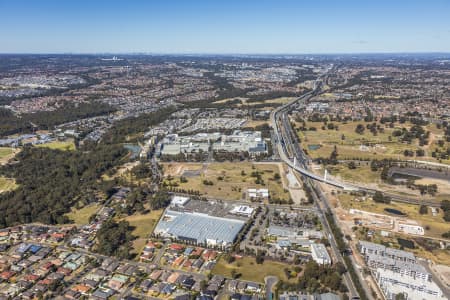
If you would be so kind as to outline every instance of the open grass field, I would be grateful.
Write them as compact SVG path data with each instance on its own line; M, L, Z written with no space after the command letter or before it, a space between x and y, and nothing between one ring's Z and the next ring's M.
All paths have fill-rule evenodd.
M383 147L373 147L365 148L358 145L336 145L338 154L338 159L344 160L351 159L361 159L365 160L370 159L376 159L380 160L385 159L398 159L404 158L403 154L404 150L415 150L419 148L412 145L400 144L396 144L392 143L387 146ZM302 147L307 150L310 157L314 159L315 158L323 157L328 158L334 149L334 145L332 144L312 142L305 142ZM308 145L321 145L320 149L314 150L308 149ZM425 157L420 159L427 160L432 160Z
M148 238L152 232L163 212L163 210L154 210L150 212L145 214L137 214L125 217L124 220L128 221L132 227L134 227L133 231L133 235L139 238Z
M262 120L249 120L245 123L244 127L252 127L254 128L261 125L268 124L268 121Z
M371 171L370 166L364 165L357 166L357 169L349 169L347 165L341 164L336 165L329 165L326 167L329 174L339 179L346 181L357 183L374 183L381 182L380 175L382 171Z
M398 96L378 95L374 95L374 99L400 99L400 97Z
M231 101L238 100L241 102L235 105L238 107L244 106L252 106L262 104L284 104L296 98L294 97L282 97L270 99L268 99L252 102L247 102L248 98L237 97L235 98L229 98L220 100L213 102L216 104L223 104Z
M84 225L89 223L89 217L95 213L100 207L100 206L96 204L92 204L84 207L80 209L75 209L73 208L71 212L67 213L66 216L75 224L80 225Z
M436 184L438 187L438 197L443 200L446 199L450 199L450 182L446 180L435 179L429 178L424 178L413 181L415 184L419 184L426 185Z
M278 97L280 98L267 99L259 101L252 102L244 101L240 101L243 103L235 105L238 107L246 106L244 107L250 107L263 104L271 105L275 104L279 104L279 106L295 99L295 97ZM260 109L268 110L272 110L275 108L272 106L267 106Z
M296 279L288 279L285 274L284 269L288 269L293 271L292 265L279 262L270 261L266 260L261 264L256 264L255 258L251 257L244 257L242 258L237 258L233 263L229 264L222 258L219 259L216 265L212 271L213 274L219 274L231 278L231 273L233 269L238 273L241 274L239 279L257 282L264 283L264 277L271 275L277 276L280 279L284 281L290 281L292 282Z
M75 145L73 141L74 140L68 140L66 141L56 141L44 144L36 145L36 147L44 147L52 149L67 151L70 151L75 150Z
M406 218L417 221L424 228L428 226L429 230L425 230L425 235L428 236L438 238L442 238L442 234L450 230L450 223L444 221L442 209L436 216L432 216L430 209L429 209L428 213L423 215L419 213L419 206L410 204L392 202L389 204L377 203L371 200L361 201L363 202L355 201L355 197L348 194L341 194L339 197L339 201L343 208L348 209L352 208L366 211L374 213L387 214L384 210L386 208L393 208L401 211L407 214Z
M13 179L6 178L4 177L0 177L0 193L3 192L13 190L17 187L17 185Z
M436 148L440 151L444 151L448 148L450 147L450 142L447 142L445 136L444 132L442 128L437 128L436 124L430 124L425 127L426 131L430 131L430 140L429 145L424 146L425 149L427 154L430 155ZM450 166L450 160L442 160L441 163L449 164ZM438 142L439 140L443 141L443 147L439 146Z
M5 159L3 158L8 157L14 153L14 149L13 148L5 147L0 147L0 159Z
M112 173L107 172L101 175L102 180L106 181L110 181L119 178L128 182L135 184L139 184L143 182L145 182L149 179L143 178L145 179L137 179L133 176L132 175L130 171L131 169L139 164L139 161L135 161L131 162L127 162L121 165L116 167Z
M362 143L368 143L379 144L389 142L389 137L396 128L392 128L384 127L384 133L378 133L375 137L367 128L362 135L355 132L355 130L358 124L362 124L364 127L369 124L373 124L370 122L359 121L361 122L331 122L339 127L339 130L331 129L322 130L322 126L324 126L323 122L306 122L306 128L315 127L317 131L310 131L300 132L300 134L305 133L304 138L313 143L316 142L324 142L332 144L351 145L359 145ZM342 139L342 135L346 136L344 140Z
M397 137L392 136L393 131L402 127L408 128L412 124L398 124L393 128L380 124L384 130L383 134L379 132L375 137L367 128L363 134L356 133L355 129L358 124L366 125L372 123L364 122L350 122L346 123L340 122L331 122L339 127L339 130L322 129L323 122L306 122L306 128L316 127L316 130L299 131L298 134L303 143L303 148L307 149L308 153L312 158L325 157L329 157L335 146L338 148L338 159L380 159L389 158L393 159L404 158L403 154L404 150L413 150L424 149L426 155L419 159L424 160L437 161L431 155L431 151L428 151L429 146L420 147L416 139L412 144L407 144L399 141ZM308 147L312 145L320 145L320 148L314 150ZM300 127L299 122L295 126ZM430 139L431 144L434 142Z
M411 197L415 199L425 199L429 201L439 202L442 200L450 198L450 181L427 178L415 180L414 184L420 184L425 185L436 184L438 187L438 192L435 196L427 195L421 195L418 189L415 190L408 188L404 185L392 185L382 181L380 177L381 173L381 170L376 171L372 171L369 165L364 162L356 163L357 169L349 169L347 164L329 165L326 168L329 174L338 180L358 184L364 184L370 187L381 189L387 192ZM315 171L322 175L324 175L325 170Z
M267 188L272 198L289 199L289 192L284 189L281 180L274 180L275 172L282 176L283 175L277 164L253 164L249 162L227 162L223 163L214 163L208 164L203 167L201 164L185 164L174 163L164 164L164 174L174 176L172 183L177 183L179 188L196 190L205 196L215 198L227 200L240 200L248 188ZM256 178L251 176L252 172L259 172L265 184L255 184ZM180 182L180 176L184 176L188 182ZM212 185L205 185L204 180L212 181ZM183 175L190 171L194 171L194 175L190 174L189 176Z
M203 164L201 163L179 163L173 162L175 163L161 163L163 167L164 175L167 176L179 176L183 175L185 171L188 172L199 172L203 169Z
M137 214L125 217L124 220L128 221L131 227L134 227L132 234L137 238L133 242L133 253L137 254L137 255L141 252L144 247L146 243L148 238L153 231L157 224L164 210L155 210L145 214Z
M443 128L437 128L436 124L430 124L425 127L425 128L432 133L438 137L440 137L444 135L444 133L442 129Z
M284 104L289 102L290 101L294 100L297 97L279 97L281 98L268 99L261 102L264 103L271 103ZM258 101L257 103L259 103Z
M324 93L320 95L321 98L330 99L338 99L338 97L332 93Z
M248 98L239 97L235 97L233 98L229 98L223 99L213 102L215 104L221 104L236 100L240 100L242 104L243 103L246 103L246 101Z
M5 163L9 161L8 160L14 157L16 153L17 153L21 150L7 147L0 147L0 165Z
M416 255L428 258L440 264L442 264L448 267L450 267L450 252L447 250L441 250L441 249L430 252L422 249L418 250ZM446 281L450 280L448 276Z

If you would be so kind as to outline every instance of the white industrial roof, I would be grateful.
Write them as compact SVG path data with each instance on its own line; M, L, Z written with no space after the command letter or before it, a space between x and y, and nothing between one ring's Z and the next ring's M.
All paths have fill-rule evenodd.
M242 228L245 222L240 220L211 216L199 213L179 212L168 210L165 215L171 218L161 218L155 230L156 232L163 233L180 238L194 239L198 242L205 242L208 240L214 240L220 243L232 243L239 232Z

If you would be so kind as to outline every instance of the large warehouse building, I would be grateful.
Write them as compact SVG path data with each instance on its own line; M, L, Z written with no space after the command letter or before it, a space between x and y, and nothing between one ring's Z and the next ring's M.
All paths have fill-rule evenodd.
M190 243L201 244L206 244L210 246L214 246L227 247L231 246L240 231L246 222L239 220L212 216L200 213L182 212L167 210L165 214L159 222L154 232L154 234L173 238Z

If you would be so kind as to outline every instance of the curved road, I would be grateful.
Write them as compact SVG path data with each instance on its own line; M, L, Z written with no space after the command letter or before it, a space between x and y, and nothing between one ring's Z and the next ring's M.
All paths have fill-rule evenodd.
M300 97L293 100L274 110L270 116L275 135L275 142L281 160L304 177L304 182L311 187L313 197L322 223L329 238L331 247L337 260L344 263L343 258L337 246L336 240L332 234L328 221L325 217L324 211L332 211L328 205L328 201L319 186L314 183L318 182L325 183L344 190L363 191L373 195L376 192L381 192L395 201L404 203L415 204L425 204L429 206L440 207L439 203L409 198L360 185L346 183L327 178L322 177L308 170L308 163L310 160L299 146L299 143L293 130L287 115L293 105L301 101L305 102L314 96L320 93L322 84L321 77L326 76L326 74L319 77L315 82L313 90L304 94ZM344 280L348 288L351 296L358 296L355 286L348 272L344 274ZM373 298L365 281L353 263L360 282L366 292L367 297L371 299ZM336 220L333 214L333 218Z
M314 181L323 182L341 188L348 188L340 182L325 179L307 170L307 163L308 159L301 150L296 141L293 141L292 129L286 115L289 110L290 106L299 101L305 101L317 94L320 90L321 83L319 78L316 82L313 90L275 110L271 115L271 122L276 134L277 145L280 158L287 164L295 170L302 174L305 178L304 182L311 187L312 194L318 213L321 222L324 226L324 230L328 236L333 255L337 260L345 265L344 259L337 246L337 243L333 235L327 219L326 219L324 211L331 211L328 205L328 202L321 190L315 186ZM359 295L349 273L347 271L343 276L344 281L349 290L350 297L358 297ZM287 147L291 147L292 155L295 160L290 160ZM364 285L363 285L368 292L370 290ZM279 123L283 125L283 128L280 128ZM321 204L325 206L325 209L322 208Z
M321 79L319 78L316 82L313 90L304 94L300 97L293 100L274 110L270 116L272 125L276 136L276 144L281 161L282 160L293 169L305 176L313 180L328 184L332 186L346 190L355 191L363 191L372 194L378 191L389 197L393 200L399 202L411 204L425 204L432 207L440 207L440 204L435 202L404 197L397 194L390 193L360 185L346 183L334 180L317 175L307 169L308 158L300 148L298 142L294 141L292 135L293 131L287 117L287 113L290 109L291 106L300 101L306 101L321 92ZM292 160L289 156L288 146L292 148L291 154Z

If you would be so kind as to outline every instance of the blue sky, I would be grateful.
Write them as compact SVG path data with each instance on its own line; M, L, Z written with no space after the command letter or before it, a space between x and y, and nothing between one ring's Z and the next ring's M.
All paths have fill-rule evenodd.
M323 0L306 1L298 0L287 1L245 0L208 1L194 0L135 1L59 0L0 0L0 53L118 53L133 52L168 53L344 53L381 52L450 52L450 0L409 1L399 0L346 1L342 0L327 1Z

